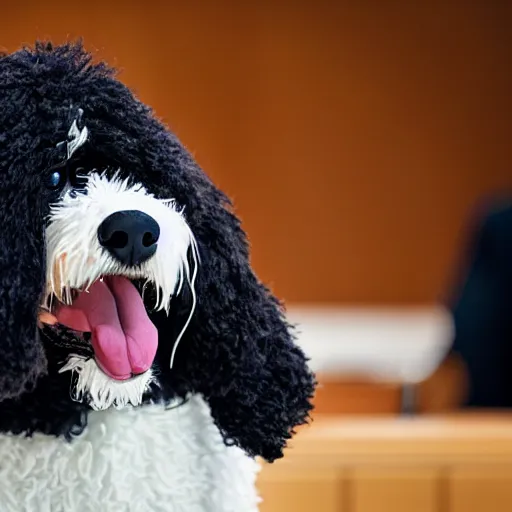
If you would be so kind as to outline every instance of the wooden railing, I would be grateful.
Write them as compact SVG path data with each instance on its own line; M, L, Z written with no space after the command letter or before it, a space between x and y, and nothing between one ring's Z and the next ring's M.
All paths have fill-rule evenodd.
M386 417L367 418L329 417L318 416L310 427L302 428L287 451L285 458L271 465L263 465L258 484L263 498L261 512L512 512L512 415L472 414L461 413L447 416L420 416L408 418Z

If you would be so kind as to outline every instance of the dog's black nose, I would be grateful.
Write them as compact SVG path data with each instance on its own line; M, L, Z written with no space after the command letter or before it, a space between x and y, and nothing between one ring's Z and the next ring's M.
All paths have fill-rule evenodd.
M135 266L139 265L150 258L156 251L160 230L158 223L150 216L138 210L126 210L116 212L107 217L101 224L98 229L98 238L101 245L106 249L120 262L128 266Z

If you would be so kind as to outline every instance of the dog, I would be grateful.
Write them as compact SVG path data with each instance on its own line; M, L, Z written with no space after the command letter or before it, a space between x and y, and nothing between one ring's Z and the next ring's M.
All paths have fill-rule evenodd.
M251 271L247 238L228 198L210 181L177 138L118 79L115 71L103 62L96 63L80 42L54 46L46 41L0 57L0 321L0 510L61 511L254 511L259 507L255 483L259 457L271 462L283 456L283 450L297 426L308 422L316 380L278 301Z

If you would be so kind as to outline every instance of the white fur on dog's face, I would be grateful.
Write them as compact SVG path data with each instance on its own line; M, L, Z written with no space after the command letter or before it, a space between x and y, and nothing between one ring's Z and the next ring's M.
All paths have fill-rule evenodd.
M120 275L135 279L144 279L153 284L157 293L157 309L168 309L172 295L179 292L185 278L190 276L187 254L189 248L195 249L194 238L181 212L177 210L173 200L158 200L140 184L130 184L128 179L123 179L116 175L110 180L105 174L94 173L90 177L83 193L65 193L59 202L51 207L50 221L46 231L47 263L47 296L55 295L61 302L68 304L72 301L71 290L86 290L99 278L106 275ZM160 235L155 255L137 268L125 266L112 257L100 244L97 235L100 224L111 214L125 210L138 210L152 217L160 226Z
M192 289L193 301L189 322L195 305L194 281L198 262L195 239L181 212L177 208L173 200L161 200L156 198L141 185L122 178L118 173L112 177L95 172L88 176L85 188L79 191L65 190L57 203L51 206L49 221L46 231L47 271L47 306L51 309L54 298L65 304L72 304L73 292L86 290L96 281L107 275L124 276L131 279L141 279L152 285L157 293L155 309L168 311L172 296L178 294L186 280ZM129 267L122 264L100 245L98 238L98 228L107 217L116 212L125 210L138 210L152 217L159 225L160 233L155 254L138 267ZM74 371L78 376L82 395L87 395L91 406L96 409L104 409L111 406L140 405L144 392L152 381L151 373L124 382L116 381L104 375L94 361L82 362L73 355L61 371ZM190 248L194 264L191 270L187 257ZM175 344L172 359L182 334L187 326L188 321Z

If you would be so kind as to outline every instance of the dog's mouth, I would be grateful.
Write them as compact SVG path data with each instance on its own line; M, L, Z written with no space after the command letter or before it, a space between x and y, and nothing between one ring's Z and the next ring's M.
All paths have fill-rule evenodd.
M58 323L77 332L89 333L96 362L103 372L111 378L120 381L126 380L143 373L151 368L156 354L158 342L158 331L149 318L142 298L136 286L125 276L104 276L95 282L85 291L73 291L73 302L69 305L59 303L46 318L40 318L43 323Z

